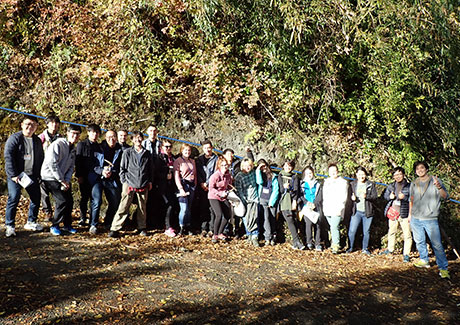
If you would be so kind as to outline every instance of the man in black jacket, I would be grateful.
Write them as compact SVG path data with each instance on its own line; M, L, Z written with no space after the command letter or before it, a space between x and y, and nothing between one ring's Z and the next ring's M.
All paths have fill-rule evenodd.
M28 214L28 220L24 227L26 230L40 231L44 229L37 221L40 204L40 187L39 183L41 166L43 162L44 156L42 144L38 136L34 134L37 128L38 124L37 118L30 116L25 116L21 124L22 131L15 133L9 137L5 145L4 156L8 190L8 198L5 215L6 231L6 237L16 236L15 227L15 217L21 194L21 188L24 187L28 193L30 198L30 202Z

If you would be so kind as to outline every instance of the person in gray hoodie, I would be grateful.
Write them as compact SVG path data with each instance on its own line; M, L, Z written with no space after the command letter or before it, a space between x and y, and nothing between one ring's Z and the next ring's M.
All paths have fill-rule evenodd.
M73 200L71 188L71 178L74 170L76 157L76 151L75 144L77 143L81 133L81 126L69 125L67 129L67 137L58 139L51 143L46 151L44 161L41 170L41 177L45 187L53 196L55 203L55 209L50 230L50 233L57 236L62 234L59 224L63 221L64 227L62 230L72 234L77 232L71 225L71 214L73 206Z

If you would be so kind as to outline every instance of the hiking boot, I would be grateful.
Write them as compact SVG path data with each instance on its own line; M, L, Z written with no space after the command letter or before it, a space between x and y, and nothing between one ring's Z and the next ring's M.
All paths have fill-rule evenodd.
M403 255L403 262L406 263L410 262L410 258L409 255Z
M166 234L167 236L172 238L176 236L176 234L173 228L169 227L171 228L169 228L164 232L165 236Z
M448 270L440 270L439 275L442 279L450 279L450 275Z
M24 225L24 229L34 231L41 231L43 230L43 226L38 223L34 221L29 221Z
M50 228L50 233L55 236L59 236L63 234L62 233L59 227L57 226L53 226L51 227Z
M61 230L71 234L76 234L77 232L78 231L74 228L70 226L66 227L68 226L64 226Z
M8 226L7 224L5 233L6 237L9 237L16 236L15 227L11 226Z
M118 238L120 236L118 231L109 231L108 236L109 237L114 238Z
M418 261L413 263L414 266L420 268L430 268L430 265L428 261L420 260Z
M91 227L90 225L89 232L91 235L96 235L97 233L97 227L93 225Z

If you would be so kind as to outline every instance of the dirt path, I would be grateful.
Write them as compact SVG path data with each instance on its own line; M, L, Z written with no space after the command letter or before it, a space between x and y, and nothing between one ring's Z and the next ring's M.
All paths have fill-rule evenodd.
M25 215L19 214L16 238L5 238L4 232L0 232L0 324L106 323L135 324L170 323L210 324L229 323L262 324L357 324L443 323L447 324L460 323L460 262L450 259L451 280L440 280L436 267L420 270L401 262L401 256L382 257L375 254L369 257L359 253L334 255L329 252L293 251L288 244L255 249L242 240L212 245L209 239L193 236L171 239L159 233L152 233L147 237L128 235L120 239L111 239L102 234L91 237L85 232L73 236L53 237L48 232L34 233L22 230Z

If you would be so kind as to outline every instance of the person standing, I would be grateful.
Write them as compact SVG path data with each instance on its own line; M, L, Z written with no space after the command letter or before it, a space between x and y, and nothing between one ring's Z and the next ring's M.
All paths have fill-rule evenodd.
M419 261L415 262L414 266L421 268L428 268L430 267L426 242L426 234L430 238L431 245L436 257L436 262L440 271L439 274L441 278L451 278L448 269L448 262L441 239L441 233L438 220L440 212L441 199L448 199L448 193L442 182L437 176L428 175L429 165L424 161L418 161L414 163L414 168L417 178L411 183L410 188L409 219L417 249L420 255Z
M131 147L127 142L128 138L128 131L124 130L126 129L122 129L117 132L117 140L123 150L124 150Z
M197 173L197 181L199 186L197 188L197 198L199 202L199 208L201 228L201 232L203 236L208 235L208 232L213 232L213 225L215 216L214 211L210 206L210 200L208 199L209 183L209 179L216 169L217 155L213 153L213 147L211 141L206 140L201 143L203 151L203 154L196 159Z
M95 174L100 175L98 180L93 187L92 192L92 197L95 207L94 213L95 225L99 224L99 216L102 203L102 193L105 194L108 204L104 220L104 227L109 230L121 199L121 184L119 176L120 166L123 151L121 145L117 141L116 133L112 130L106 131L105 139L101 144L102 152L94 152L98 161L98 165L94 168ZM97 228L93 224L90 228L90 234L97 234Z
M345 205L348 197L348 184L346 180L339 176L337 164L330 164L328 168L329 177L325 181L323 187L323 212L329 224L332 238L331 249L333 254L338 254L340 247L340 224L344 216Z
M370 229L374 214L373 202L377 199L378 194L374 183L367 179L368 175L366 169L362 167L358 167L356 171L356 180L351 182L351 199L353 203L353 210L349 227L348 238L349 236L349 248L346 253L352 253L356 232L361 222L363 227L362 253L367 255L371 254L368 249L368 245L370 237Z
M108 236L114 238L119 237L119 232L129 214L129 209L134 198L137 197L138 207L136 215L137 220L138 234L142 236L147 236L146 227L146 203L148 198L149 190L151 189L154 175L154 167L151 155L142 145L143 135L139 130L132 133L133 147L126 149L123 153L120 168L120 180L122 184L122 193L121 200L111 226Z
M95 155L96 152L101 152L100 144L97 142L99 137L100 137L101 131L100 127L96 124L90 124L87 128L88 137L83 141L78 143L76 151L76 164L75 162L76 175L80 188L81 199L80 200L80 218L79 225L83 226L86 225L88 206L88 202L90 201L92 188L98 180L98 175L94 172L94 168L98 165L98 161ZM93 205L92 199L90 204ZM93 211L93 207L92 205L91 211ZM90 225L94 227L94 224Z
M73 207L73 200L71 188L71 178L74 170L76 158L76 151L75 144L77 143L81 133L81 126L69 125L67 129L67 137L58 139L51 144L46 151L43 165L41 169L41 176L46 189L52 194L55 201L55 210L50 229L50 233L56 236L61 235L63 231L73 234L77 231L71 226L72 218L71 214ZM65 224L61 230L60 223Z
M28 214L28 220L24 227L25 230L39 231L43 230L43 226L38 223L37 220L40 204L40 171L44 158L44 154L42 144L38 136L34 134L38 126L38 121L36 117L30 116L24 116L21 125L22 130L11 135L6 142L4 152L5 168L7 179L8 197L5 214L6 232L6 237L16 236L15 227L15 218L21 194L22 187L24 187L30 198Z
M192 234L190 227L191 225L191 209L197 184L196 165L194 159L190 158L192 151L191 145L186 144L182 144L181 149L181 156L174 161L174 172L176 185L179 191L178 198L180 210L179 215L179 220L180 230L179 235Z
M50 144L60 137L62 136L58 133L60 125L60 119L53 114L46 117L46 123L47 127L39 136L43 146L43 150L45 153ZM40 182L41 197L41 201L42 211L46 214L45 221L49 221L52 217L53 213L52 212L52 208L50 200L49 193L43 183L44 182Z
M385 208L384 215L389 217L389 213L394 214L388 218L388 223L389 227L388 234L388 245L386 250L381 253L381 255L386 255L393 254L395 247L396 237L396 233L399 224L402 229L404 238L403 259L405 263L410 262L410 254L412 246L412 235L408 218L409 212L410 184L405 177L405 170L401 167L397 167L393 169L393 176L394 182L387 187L384 193L384 197L388 202Z

